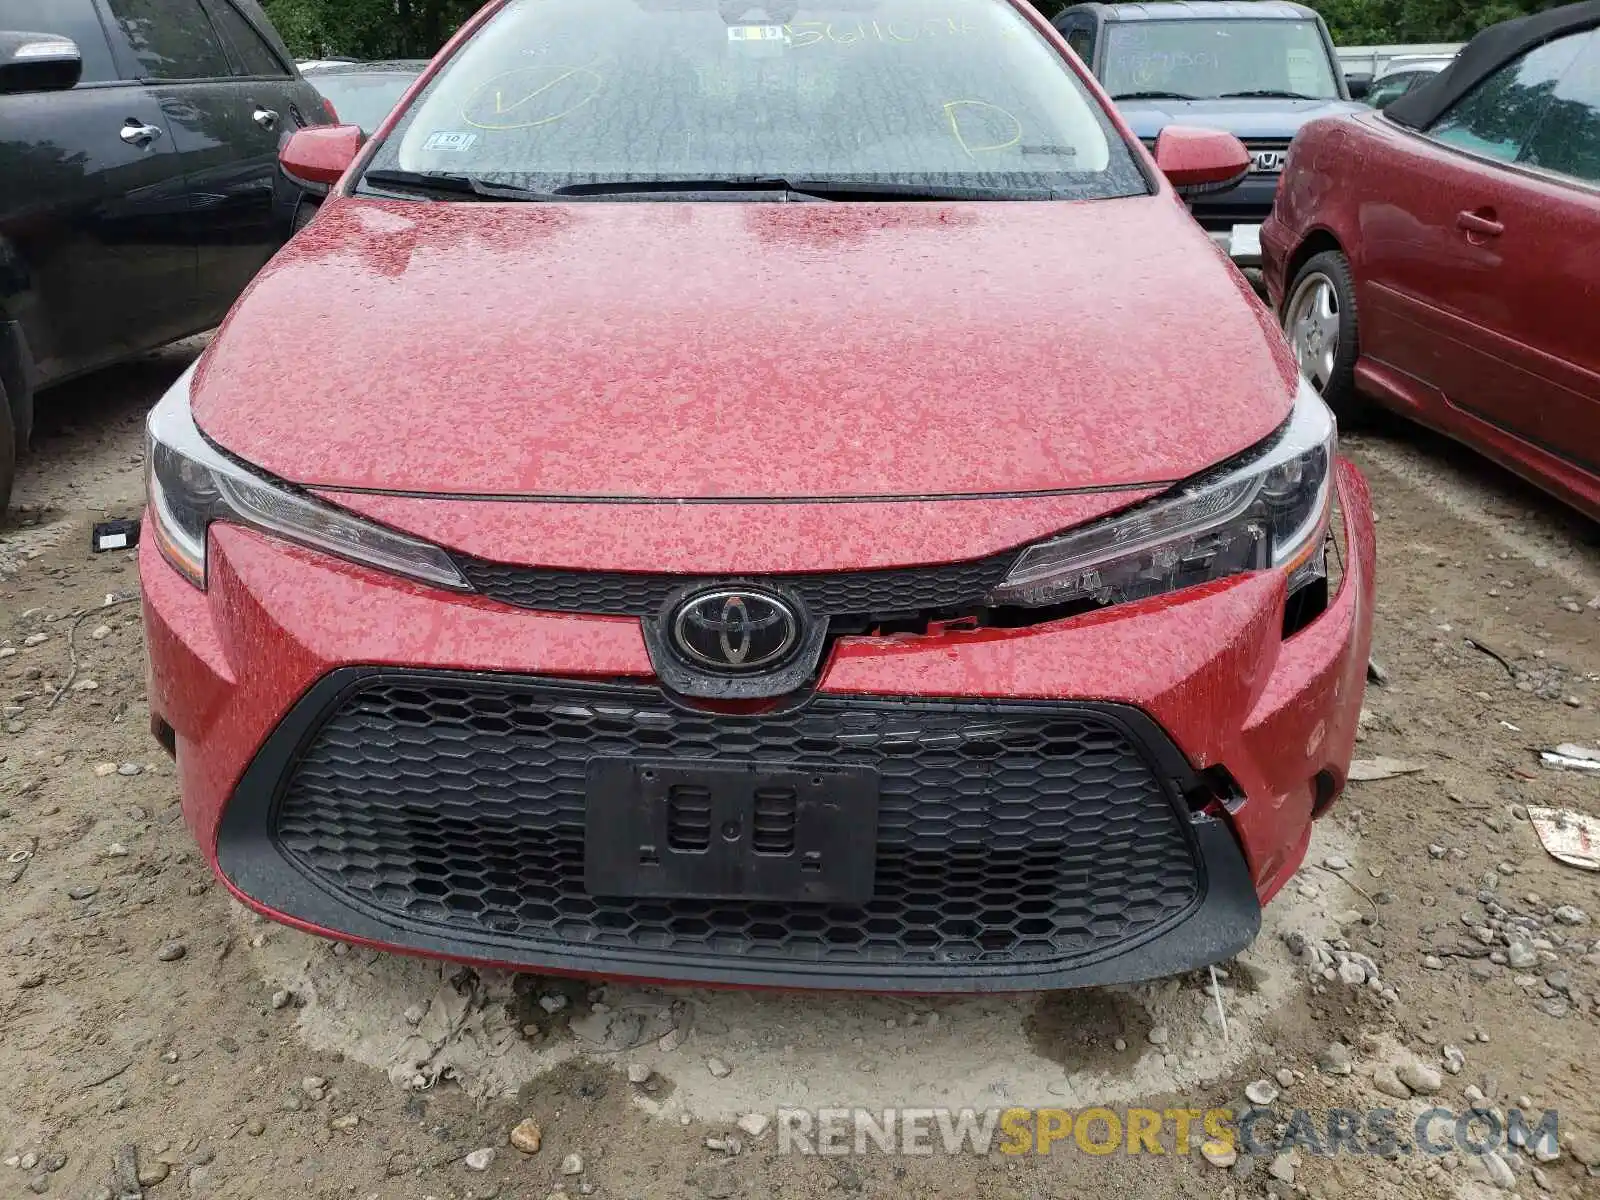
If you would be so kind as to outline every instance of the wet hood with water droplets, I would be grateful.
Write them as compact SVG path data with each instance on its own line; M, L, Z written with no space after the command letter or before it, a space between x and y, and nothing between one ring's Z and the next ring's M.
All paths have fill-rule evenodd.
M982 495L1130 485L1184 478L1265 438L1289 411L1296 371L1270 316L1170 194L1096 202L957 204L604 203L560 205L337 200L260 275L217 335L196 376L192 401L199 426L225 449L285 480L313 486L455 495L687 498L761 498Z

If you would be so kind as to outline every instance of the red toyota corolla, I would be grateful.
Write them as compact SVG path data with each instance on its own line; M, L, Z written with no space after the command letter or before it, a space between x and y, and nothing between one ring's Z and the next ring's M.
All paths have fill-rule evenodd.
M1364 683L1373 606L1374 541L1367 490L1269 316L1174 193L1236 180L1248 160L1229 135L1169 128L1150 160L1055 33L1022 0L786 0L502 0L475 17L367 146L351 130L304 131L284 152L291 174L338 181L320 216L252 285L208 350L151 413L144 579L154 731L177 755L187 821L229 888L254 909L303 929L387 948L550 971L805 987L987 991L1135 980L1215 963L1245 947L1346 776Z

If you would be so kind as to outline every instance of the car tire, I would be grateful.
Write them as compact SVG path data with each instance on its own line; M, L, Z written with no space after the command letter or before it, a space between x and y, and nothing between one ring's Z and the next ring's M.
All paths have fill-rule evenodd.
M4 385L0 382L0 518L3 518L8 509L14 481L17 455L17 448L13 415Z
M320 205L314 204L308 200L302 199L296 211L292 225L292 233L296 234L314 221L320 210Z
M1342 422L1354 422L1364 415L1367 406L1356 390L1354 372L1359 353L1359 323L1353 281L1348 260L1343 253L1335 250L1318 253L1303 265L1291 284L1282 311L1283 329L1303 373Z

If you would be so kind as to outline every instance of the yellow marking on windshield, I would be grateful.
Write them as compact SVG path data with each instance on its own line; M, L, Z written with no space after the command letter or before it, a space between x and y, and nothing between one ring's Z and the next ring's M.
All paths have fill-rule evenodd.
M531 129L557 122L573 114L593 101L604 87L604 77L591 67L561 68L553 65L520 67L493 77L477 88L462 105L462 119L475 128L497 132ZM533 103L572 80L578 80L577 98L558 110L527 119L507 121L500 119L532 106L535 112L540 108ZM540 75L552 69L561 73L526 92L520 92L530 81L528 75ZM507 82L521 76L521 87L513 87ZM492 112L487 104L492 95Z
M1023 124L1012 112L998 105L978 100L958 100L944 104L944 110L953 135L964 151L972 158L981 153L994 152L1010 148L1019 144L1023 135ZM962 128L960 114L964 111L973 117L983 113L993 114L1007 122L1014 128L1014 133L1007 140L990 143L976 144L970 141Z
M536 89L521 99L513 102L509 107L504 104L503 92L496 89L496 114L503 114L530 101L564 81L573 77L579 69L572 68L548 83Z

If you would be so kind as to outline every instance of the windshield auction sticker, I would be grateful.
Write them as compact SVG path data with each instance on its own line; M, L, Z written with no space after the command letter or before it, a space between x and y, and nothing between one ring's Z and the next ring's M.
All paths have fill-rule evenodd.
M478 135L471 132L437 131L430 134L424 144L424 150L435 150L457 152L463 152L470 149L477 140Z
M736 43L786 42L787 36L784 27L779 25L748 25L728 27L728 41Z

